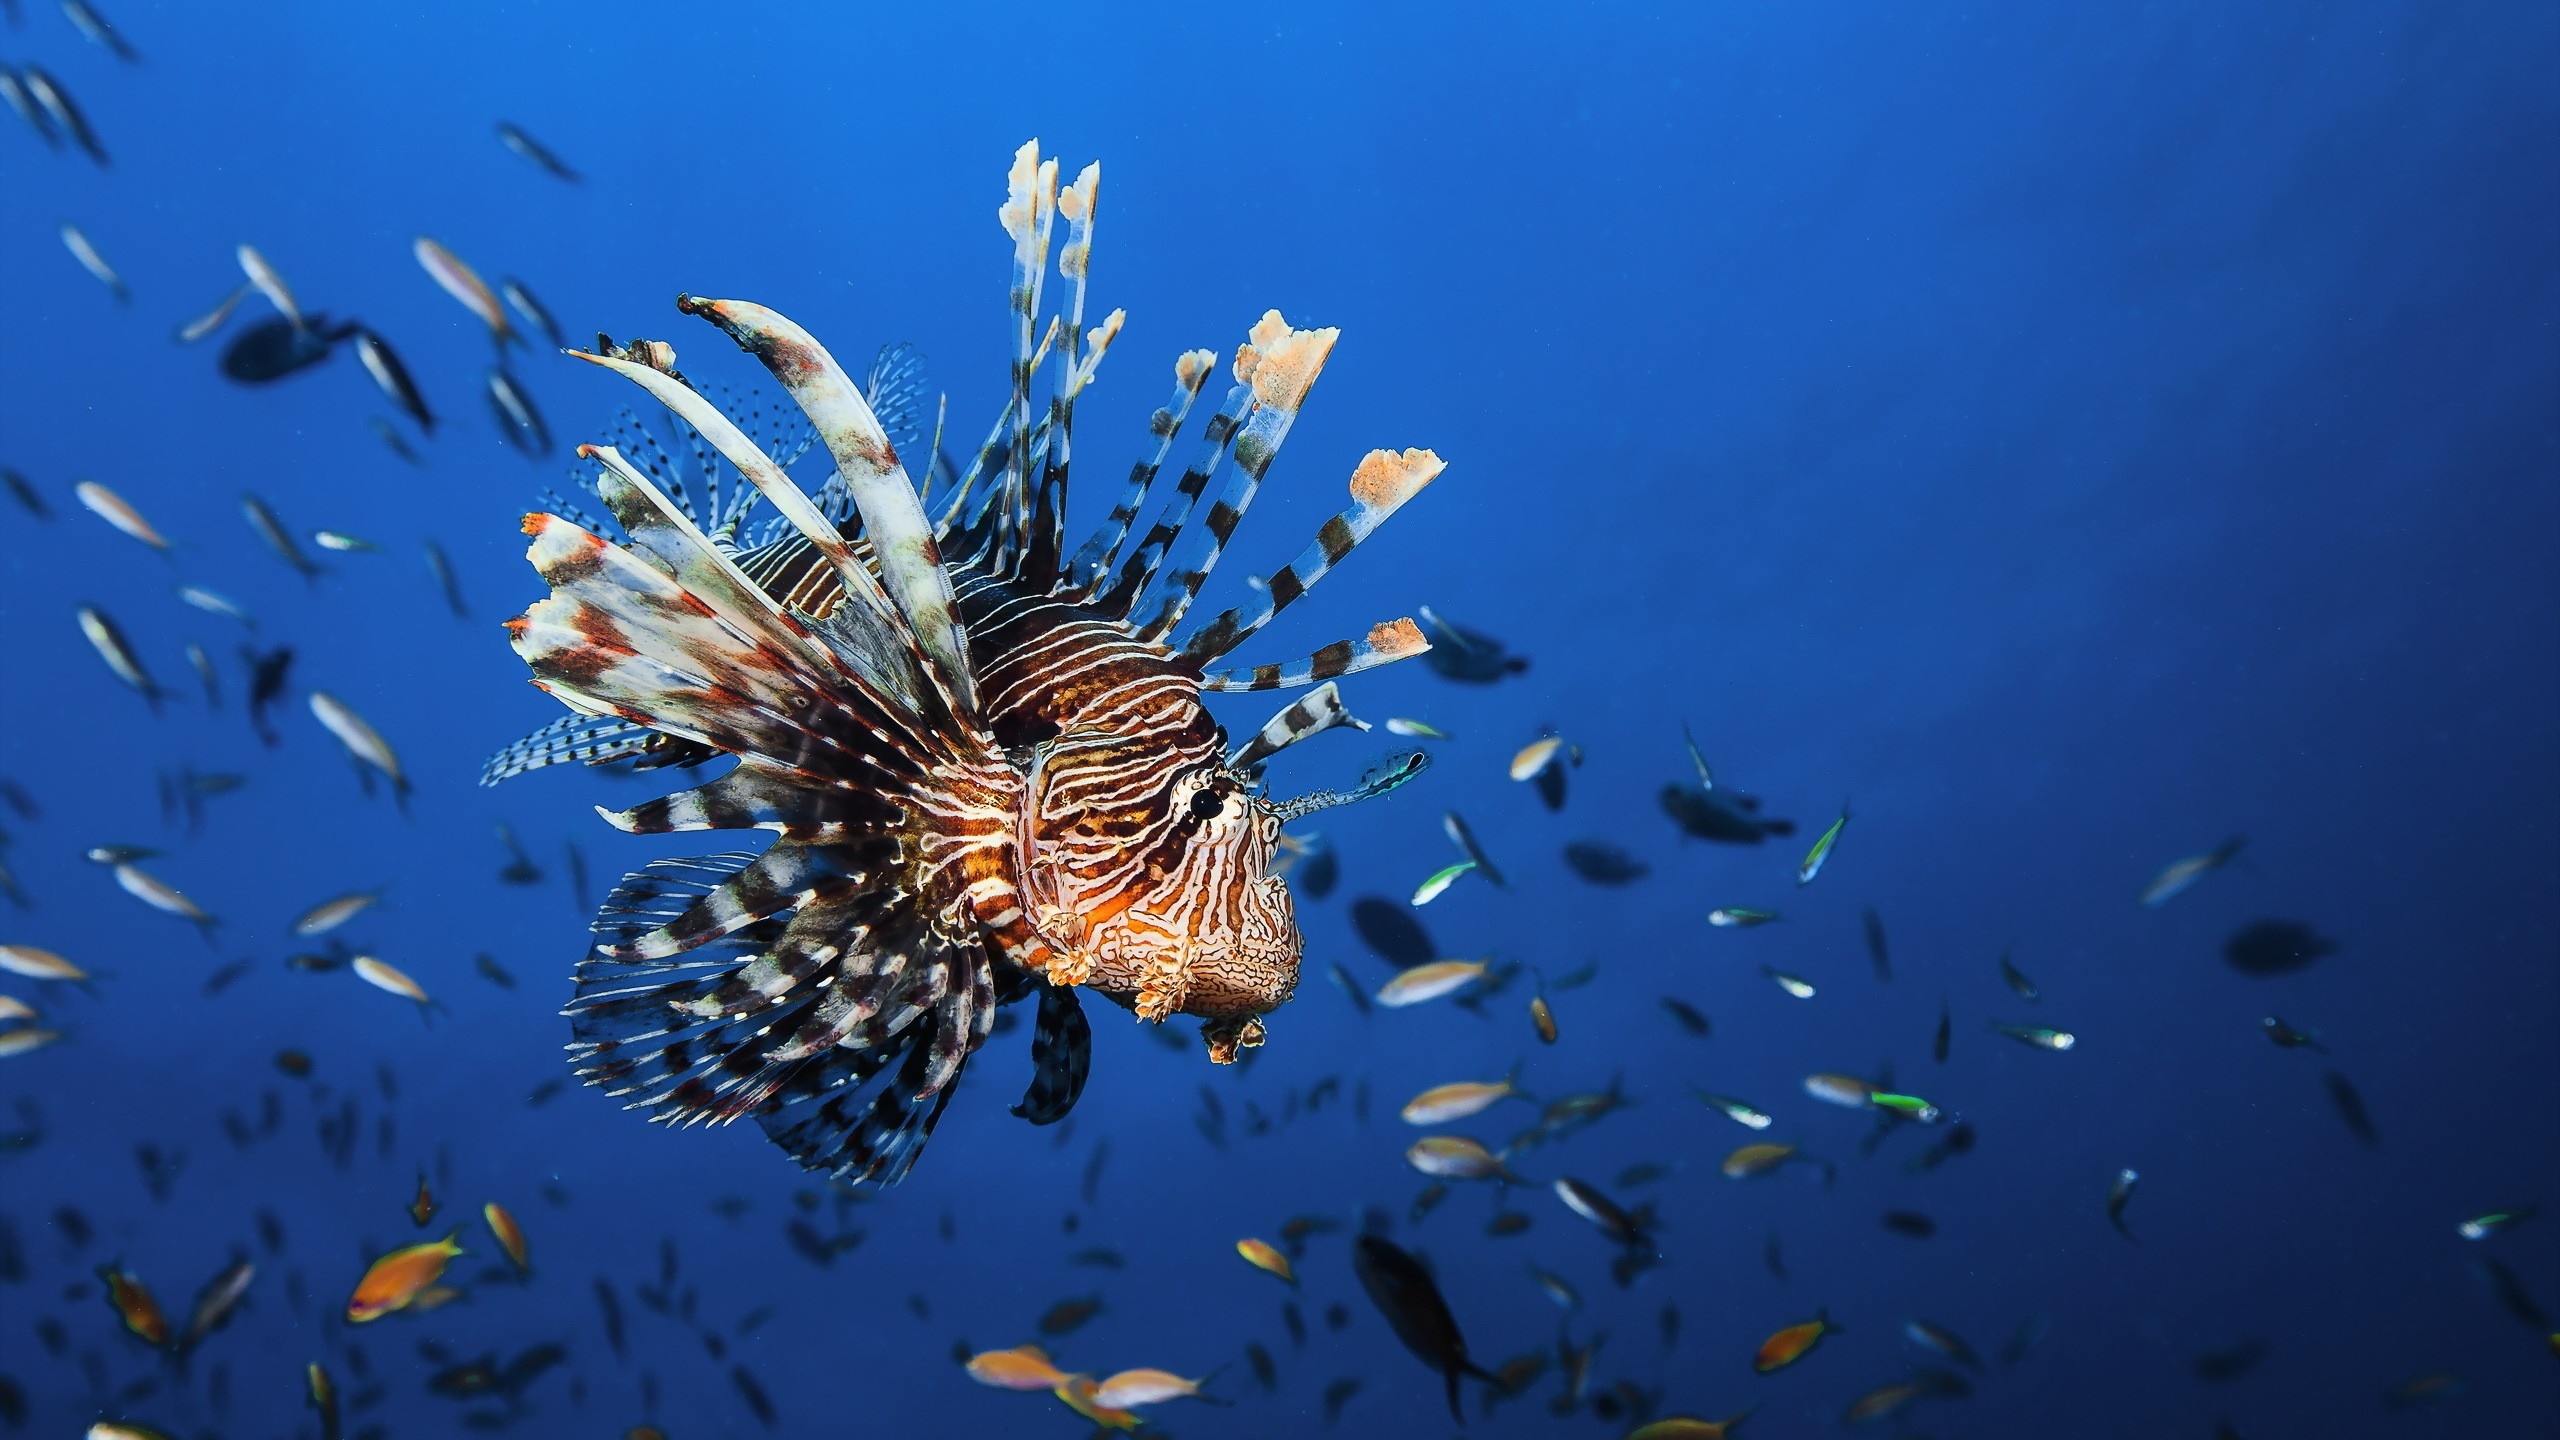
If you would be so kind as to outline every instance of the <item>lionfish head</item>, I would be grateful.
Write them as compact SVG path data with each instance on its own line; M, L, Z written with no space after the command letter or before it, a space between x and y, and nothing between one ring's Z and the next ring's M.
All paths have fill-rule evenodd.
M1203 1019L1213 1059L1230 1060L1237 1048L1261 1043L1260 1017L1287 1002L1296 988L1304 946L1285 879L1270 872L1284 817L1235 771L1213 764L1179 773L1167 793L1169 837L1146 854L1112 900L1082 908L1072 946L1092 967L1083 982L1152 1021L1182 1013ZM1043 848L1047 863L1072 868L1076 846ZM1055 873L1035 880L1035 888L1077 888L1067 876Z

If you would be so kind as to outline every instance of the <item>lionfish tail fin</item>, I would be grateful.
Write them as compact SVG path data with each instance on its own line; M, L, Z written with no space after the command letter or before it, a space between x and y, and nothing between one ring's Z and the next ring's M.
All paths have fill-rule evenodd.
M1345 676L1426 652L1430 646L1410 617L1376 625L1361 639L1333 642L1299 661L1258 666L1243 670L1210 671L1200 681L1203 690L1234 693L1299 687Z
M1203 664L1228 654L1304 595L1401 507L1430 484L1446 466L1430 449L1408 449L1402 452L1381 449L1370 452L1356 468L1349 484L1353 505L1326 522L1306 550L1267 582L1260 605L1224 611L1191 633L1181 645L1183 655Z

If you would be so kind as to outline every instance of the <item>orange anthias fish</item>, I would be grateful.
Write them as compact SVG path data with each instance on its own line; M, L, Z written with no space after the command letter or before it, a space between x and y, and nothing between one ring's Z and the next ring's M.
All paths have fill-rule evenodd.
M731 496L700 496L607 445L580 447L580 480L619 535L569 503L524 517L528 561L548 591L507 626L534 683L574 712L491 760L484 783L570 760L690 765L727 753L742 763L699 786L606 815L623 832L770 831L762 854L660 860L609 897L568 1009L579 1075L675 1125L753 1120L803 1166L855 1183L892 1184L908 1173L1002 1004L1036 996L1032 1087L1015 1113L1042 1125L1063 1120L1083 1087L1092 1047L1082 1005L1096 995L1152 1024L1195 1016L1209 1062L1233 1064L1297 990L1305 951L1286 877L1270 874L1285 823L1394 789L1424 768L1420 750L1395 757L1351 787L1274 800L1263 781L1275 753L1352 719L1333 681L1430 648L1413 619L1376 624L1285 664L1230 659L1443 472L1432 451L1375 449L1349 467L1348 506L1238 607L1201 618L1193 606L1339 339L1267 310L1234 347L1230 385L1212 349L1182 352L1132 476L1089 539L1067 533L1073 411L1126 317L1085 318L1099 166L1066 182L1033 143L1014 154L999 217L1010 255L1010 401L967 484L937 490L932 510L901 454L933 453L910 423L931 394L865 388L815 337L778 311L746 300L680 296L676 307L759 360L816 431L835 473L813 494L678 371L668 342L638 338L573 355L638 386L688 425L747 482ZM1228 736L1204 696L1306 689L1250 734ZM491 305L442 251L420 250L430 272L486 319ZM1154 485L1194 411L1209 418L1177 488ZM1034 353L1054 317L1054 367Z
M1068 1384L1071 1377L1059 1370L1040 1346L1026 1344L1007 1350L982 1352L971 1357L965 1366L969 1375L978 1382L996 1388L1025 1391L1057 1390Z
M1761 1373L1769 1373L1797 1362L1817 1346L1820 1340L1838 1328L1828 1321L1826 1313L1819 1311L1814 1318L1779 1329L1761 1344L1755 1357L1755 1369Z
M375 1260L360 1280L347 1305L346 1317L350 1322L365 1323L410 1306L440 1279L449 1261L465 1252L455 1243L455 1233L440 1240L402 1247Z
M169 1338L168 1323L158 1303L140 1279L129 1272L110 1266L101 1268L98 1272L106 1288L106 1297L121 1322L129 1332L154 1347L166 1344Z
M504 1207L493 1201L484 1204L483 1215L485 1222L509 1259L520 1275L530 1275L530 1266L528 1245L520 1225Z
M1099 1384L1088 1375L1072 1375L1054 1389L1054 1395L1078 1414L1102 1427L1132 1433L1144 1423L1144 1418L1134 1411L1102 1405L1098 1399Z

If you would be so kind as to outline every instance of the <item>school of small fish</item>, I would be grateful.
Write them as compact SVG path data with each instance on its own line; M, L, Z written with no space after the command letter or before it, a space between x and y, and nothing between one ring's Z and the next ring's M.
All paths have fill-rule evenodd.
M1784 1194L1793 1244L1816 1245L1843 1205L1865 1226L1928 1242L1961 1222L1918 1207L1924 1178L1992 1137L1981 1099L1928 1083L1919 1063L1800 1075L1743 1074L1714 1059L1718 1020L1689 976L1714 973L1717 993L1816 1017L1865 980L1790 942L1854 908L1876 985L1931 986L1891 1043L1943 1066L1960 1035L2007 1040L2019 1064L2070 1066L2089 1047L2140 1043L2091 1012L2067 967L2016 947L1931 967L1890 951L1883 916L1852 901L1865 842L1890 816L1800 796L1836 815L1800 853L1749 878L1720 867L1713 889L1671 879L1674 860L1596 833L1549 835L1556 872L1493 851L1499 838L1591 809L1584 770L1658 758L1593 753L1558 725L1507 738L1463 778L1482 831L1451 808L1438 838L1383 859L1344 917L1379 965L1330 958L1325 1003L1347 1006L1379 1046L1405 1050L1442 1023L1483 1023L1506 1035L1518 1058L1452 1063L1373 1127L1366 1075L1333 1074L1277 1101L1203 1085L1190 1120L1203 1142L1243 1140L1341 1108L1359 1125L1370 1185L1420 1183L1393 1201L1347 1179L1332 1213L1276 1216L1249 1190L1229 1195L1232 1252L1176 1257L1249 1319L1229 1333L1160 1325L1139 1342L1119 1319L1106 1277L1148 1257L1096 1242L1063 1263L1098 1275L1062 1297L1023 1307L1011 1342L990 1349L955 1338L950 1371L892 1378L906 1387L972 1383L1019 1396L1023 1433L1257 1433L1357 1424L1370 1386L1426 1386L1458 1425L1531 1402L1632 1440L1698 1440L1779 1429L1754 1414L1770 1396L1818 1389L1841 1423L1962 1425L1966 1400L2024 1361L2051 1325L2016 1303L2014 1329L1987 1363L1941 1320L1905 1314L1852 1293L1748 1317L1765 1339L1733 1354L1680 1349L1685 1314L1727 1311L1731 1301L1698 1288L1682 1265L1743 1256L1783 1281L1788 1250L1777 1231L1680 1230L1664 1222L1659 1196ZM651 1270L570 1277L505 1202L455 1191L448 1136L415 1155L397 1125L400 1082L387 1063L366 1080L328 1071L309 1050L273 1050L282 1083L224 1110L222 1137L262 1156L291 1113L309 1120L330 1173L392 1174L400 1202L377 1203L361 1256L297 1252L286 1234L284 1196L246 1221L256 1247L207 1241L188 1272L146 1275L81 1207L51 1214L49 1250L29 1246L0 1168L0 1435L43 1397L73 1393L93 1412L89 1440L229 1434L218 1427L238 1388L290 1393L322 1440L520 1428L657 1440L661 1372L678 1346L631 1373L641 1346L625 1294L701 1353L736 1402L728 1433L840 1433L783 1424L795 1387L769 1388L750 1363L767 1309L716 1321L709 1312L731 1276L686 1274L669 1238ZM68 1046L113 1046L113 1007L167 959L96 955L4 863L10 846L35 837L91 862L99 902L145 907L226 957L189 986L206 1003L261 970L350 989L387 1024L450 1024L455 992L479 982L505 994L518 987L493 954L469 965L400 948L396 917L412 890L398 876L327 894L315 883L288 908L204 886L186 842L214 823L212 804L255 778L176 763L159 774L163 821L180 839L141 844L45 821L46 775L0 780L0 1075L14 1127L0 1132L0 1164L23 1163L47 1139L44 1065ZM240 719L263 745L344 762L347 808L313 824L340 825L380 795L401 815L470 779L411 772L397 744L411 722L268 630L155 518L165 477L137 471L43 481L0 467L27 526L74 510L95 564L157 567L148 588L102 586L120 614L85 599L23 622L75 627L104 671L155 717L237 693ZM138 294L110 258L130 237L55 223L62 249L118 305L168 312L172 343L226 335L219 374L240 385L276 385L354 353L371 435L406 465L431 465L450 394L478 390L497 439L530 460L553 452L553 431L526 375L564 329L527 281L492 269L494 284L462 254L467 236L408 237L405 278L446 296L490 342L489 364L468 376L414 372L390 339L364 322L307 307L278 263L291 245L206 244L209 305ZM1686 929L1660 953L1546 968L1502 951L1444 954L1422 922L1464 924L1469 905L1533 893L1552 872L1589 890L1682 885ZM428 535L366 538L241 493L241 517L274 560L316 589L393 551L423 557L417 600L458 619L482 599ZM1713 773L1688 721L1664 719L1657 817L1666 841L1730 846L1754 861L1797 833ZM1386 718L1381 728L1446 752L1489 732L1479 717L1454 712L1530 669L1529 657L1430 608L1418 607L1424 661L1447 684L1451 714ZM2071 1211L2096 1243L2174 1244L2174 1166L2058 1175L2050 1203ZM2362 1145L2384 1143L2364 1093L2332 1062L2353 1042L2266 1012L2201 1017L2198 1023L2257 1028ZM1279 1358L1242 1324L1276 1326L1304 1349L1309 1313L1331 1332L1366 1305L1412 1363L1373 1341L1362 1368L1285 1402ZM2560 1336L2522 1278L2494 1252L2538 1208L2519 1197L2485 1197L2436 1236L2469 1245L2493 1301L2560 1354ZM796 1187L780 1234L821 1285L860 1246L862 1208L897 1205L836 1180ZM97 123L52 68L0 62L0 95L44 148L110 166ZM1611 1036L1576 1024L1577 991L1644 986L1649 1019L1698 1057L1680 1073L1627 1073ZM2254 919L2231 932L2221 957L2235 972L2280 983L2343 947L2298 920ZM466 1339L473 1312L565 1290L591 1315L577 1333L505 1353ZM1007 1200L1073 1234L1107 1222L1100 1198L1110 1140L1096 1139L1070 1196L1029 1168ZM573 716L524 769L575 758L634 770L701 759ZM2111 925L2229 883L2212 878L2254 854L2244 836L2160 864ZM487 872L499 885L559 885L590 909L585 858L576 846L534 849L503 819ZM1269 872L1305 903L1325 903L1351 869L1326 834L1301 825L1275 834ZM1638 1105L1674 1116L1658 1153L1622 1167L1591 1167L1575 1141ZM903 448L923 439L921 370L888 351L866 389ZM1515 1271L1521 1312L1458 1314L1439 1278L1461 1267ZM1864 1326L1900 1337L1908 1362L1888 1373L1845 1373L1827 1343ZM498 146L548 183L584 187L587 176L512 121L494 122ZM125 66L143 55L89 0L61 0L71 33ZM2454 1370L2430 1369L2375 1386L2382 1414L2459 1396ZM136 1141L136 1170L155 1203L179 1194L186 1151ZM2195 1373L2208 1385L2238 1378L2261 1363L2270 1343L2200 1350ZM1591 1311L1651 1310L1659 1354L1615 1343ZM666 341L600 342L604 361L675 377ZM1312 728L1367 727L1324 691L1321 717L1274 720ZM399 1334L427 1369L414 1383L379 1353ZM618 1406L608 1427L572 1430L556 1411ZM627 418L614 438L635 452L669 448ZM918 469L929 487L944 464L938 419ZM1085 335L1088 379L1118 321ZM249 1322L290 1315L292 1345ZM742 972L779 995L797 976ZM525 1099L538 1108L564 1088L548 1078ZM720 1218L734 1224L753 1204L742 1196ZM566 1193L546 1185L541 1198L565 1212Z

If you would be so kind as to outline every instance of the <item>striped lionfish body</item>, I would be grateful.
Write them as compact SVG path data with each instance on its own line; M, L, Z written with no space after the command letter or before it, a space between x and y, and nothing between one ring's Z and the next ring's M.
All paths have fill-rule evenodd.
M535 682L574 712L493 760L486 781L565 760L689 766L727 754L736 765L706 783L604 817L626 833L763 829L776 837L765 850L661 861L627 877L604 905L569 1008L580 1075L671 1123L755 1119L807 1167L886 1184L905 1174L1000 1005L1037 996L1034 1085L1015 1113L1050 1124L1074 1105L1090 1058L1079 992L1094 990L1147 1021L1199 1016L1212 1060L1231 1062L1295 990L1303 947L1284 878L1270 872L1284 823L1389 789L1420 769L1419 754L1392 759L1357 786L1275 803L1262 792L1262 764L1287 744L1353 720L1330 681L1428 648L1411 620L1397 620L1289 665L1211 668L1295 601L1442 468L1430 451L1373 451L1354 471L1348 508L1247 604L1173 636L1244 513L1337 337L1266 315L1236 353L1229 385L1151 526L1135 526L1216 367L1212 351L1184 353L1143 457L1099 530L1070 552L1064 534L1074 406L1122 325L1119 311L1087 330L1083 310L1099 167L1064 189L1033 144L1016 154L1000 219L1014 246L1012 398L971 467L955 476L931 444L920 488L882 422L913 411L915 367L886 351L867 392L792 321L746 301L679 299L766 364L835 464L816 496L675 368L671 345L643 340L573 355L632 379L670 411L696 448L744 481L705 515L656 458L604 445L579 451L602 470L584 481L622 531L617 543L572 503L526 516L530 561L552 590L508 626ZM1205 692L1316 687L1234 748L1203 702ZM1035 347L1055 223L1065 300ZM1059 371L1043 414L1032 406L1033 380L1053 350ZM742 516L769 506L762 543L745 543Z

